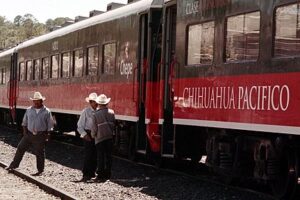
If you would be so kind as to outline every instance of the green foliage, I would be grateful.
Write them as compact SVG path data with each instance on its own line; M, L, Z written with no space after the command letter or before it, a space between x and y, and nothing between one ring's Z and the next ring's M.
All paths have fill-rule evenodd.
M48 19L45 24L38 22L38 20L31 14L25 14L24 16L18 15L14 18L13 22L7 20L4 16L0 16L0 51L14 46L21 42L25 41L27 40L47 33L50 32L53 27L59 26L63 25L66 21L70 21L72 19L68 18L64 18L60 17L53 20L54 19Z

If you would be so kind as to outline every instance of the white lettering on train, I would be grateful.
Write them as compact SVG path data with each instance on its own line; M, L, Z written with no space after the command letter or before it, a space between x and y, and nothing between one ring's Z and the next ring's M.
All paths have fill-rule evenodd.
M272 86L268 85L264 85L262 86L254 86L224 87L188 87L184 88L182 97L183 101L183 107L188 107L198 109L233 109L244 110L281 111L285 111L289 108L290 100L290 88L286 85L276 85Z
M121 62L120 65L120 73L121 75L125 75L127 78L128 80L129 75L133 74L132 73L133 67L133 63L129 62L130 63L125 62Z

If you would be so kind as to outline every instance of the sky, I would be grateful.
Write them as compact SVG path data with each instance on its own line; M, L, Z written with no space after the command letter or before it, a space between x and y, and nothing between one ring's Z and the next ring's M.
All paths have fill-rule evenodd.
M28 13L33 15L39 22L44 23L50 18L54 19L58 17L68 17L72 19L79 15L88 17L91 10L97 10L106 11L107 4L112 2L121 3L127 3L127 0L0 0L1 5L0 8L0 16L5 16L5 18L13 22L14 18L18 15L22 16Z

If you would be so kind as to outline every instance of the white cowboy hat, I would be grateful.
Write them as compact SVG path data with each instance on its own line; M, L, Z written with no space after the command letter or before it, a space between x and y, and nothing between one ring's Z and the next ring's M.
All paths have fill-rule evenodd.
M35 92L32 99L30 96L30 100L43 100L43 102L46 98L42 96L40 92Z
M85 98L86 102L92 101L96 101L97 99L97 94L95 93L90 93L88 97Z
M109 103L111 99L112 98L107 98L107 96L103 94L102 94L100 95L99 95L96 102L101 105L105 105Z

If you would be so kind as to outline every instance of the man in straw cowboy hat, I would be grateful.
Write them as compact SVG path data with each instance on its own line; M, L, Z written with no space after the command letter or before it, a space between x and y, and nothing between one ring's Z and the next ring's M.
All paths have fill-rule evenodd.
M16 153L13 160L7 169L10 171L18 167L22 159L24 154L28 149L30 147L32 147L35 154L36 155L37 167L38 172L32 175L40 175L44 171L45 155L45 144L47 136L53 127L53 119L50 111L47 107L43 105L43 102L46 98L42 96L41 92L35 92L33 96L34 97L29 99L33 101L33 105L28 108L27 109L24 115L22 123L23 129L23 136L21 140L18 145Z
M97 99L97 103L99 104L99 109L93 117L93 125L91 131L92 137L95 138L95 142L97 150L97 174L96 181L100 181L103 182L110 178L111 174L112 156L113 141L113 137L115 126L115 118L114 111L108 108L107 106L111 99L102 93Z
M83 176L81 180L82 181L87 181L91 179L93 177L95 177L95 175L97 164L97 155L96 148L94 140L91 136L92 118L95 112L98 108L98 104L96 103L97 95L96 93L91 93L85 100L90 106L85 108L82 112L78 121L77 126L77 130L80 134L84 141L85 152L84 165L82 170Z

